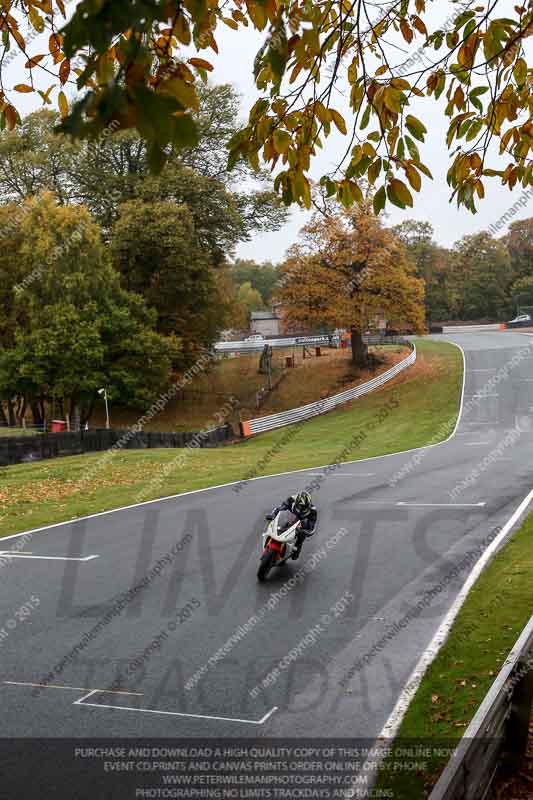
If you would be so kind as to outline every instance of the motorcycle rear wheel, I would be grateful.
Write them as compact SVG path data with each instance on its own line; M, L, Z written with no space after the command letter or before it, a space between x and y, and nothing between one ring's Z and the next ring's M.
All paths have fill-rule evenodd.
M274 551L269 549L265 552L261 556L259 568L257 573L257 577L259 581L263 581L267 579L268 574L273 566L276 555Z

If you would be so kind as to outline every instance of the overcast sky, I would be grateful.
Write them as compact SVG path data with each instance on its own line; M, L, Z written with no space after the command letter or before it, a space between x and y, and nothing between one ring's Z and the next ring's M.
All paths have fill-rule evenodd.
M474 215L449 203L450 189L445 181L450 159L445 143L446 119L442 114L442 103L417 101L410 108L410 112L421 117L428 130L425 145L420 144L421 156L432 172L434 181L423 178L422 192L414 194L414 208L404 211L387 204L387 222L392 225L410 218L429 221L434 227L436 240L447 247L463 236L484 229L497 222L522 195L524 191L519 187L510 192L508 188L498 185L498 179L485 179L486 199L479 203L478 213ZM218 57L210 51L202 51L201 55L213 63L212 81L218 83L232 83L242 96L242 119L246 119L247 111L258 96L253 81L252 69L254 57L265 36L250 30L235 32L221 24L216 36L220 52ZM251 242L242 244L236 255L262 261L270 260L276 262L283 259L285 251L297 238L299 230L309 217L309 213L293 206L287 224L277 232L255 236ZM313 163L311 176L315 178L330 170L346 146L346 138L337 133L325 140L325 148ZM420 49L420 37L408 45L400 39L393 40L403 51L396 47L387 53L393 63L402 63L420 51L428 65L427 56ZM442 26L457 13L457 4L434 0L429 24ZM27 72L24 68L25 56L19 55L8 65L6 86L27 81ZM42 106L38 95L19 95L17 97L21 111L27 113ZM346 100L341 87L333 104L345 116L349 129L350 123ZM513 218L513 220L533 216L533 205L530 200ZM31 55L45 51L38 36L27 49ZM512 0L499 0L498 11L501 16L514 4ZM435 112L428 118L428 108ZM379 3L374 14L379 15Z

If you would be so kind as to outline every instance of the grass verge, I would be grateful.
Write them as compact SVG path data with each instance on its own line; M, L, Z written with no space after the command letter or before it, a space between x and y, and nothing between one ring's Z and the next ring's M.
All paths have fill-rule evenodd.
M453 747L460 739L502 666L507 656L533 613L533 594L531 589L533 582L533 515L530 515L508 543L494 558L474 585L457 617L446 642L429 668L409 707L398 734L396 742L415 741L427 746L445 743L447 747ZM380 790L392 792L391 797L414 800L427 798L447 762L446 758L427 758L427 770L416 774L382 774L377 786Z
M14 466L0 469L0 536L137 502L228 482L245 480L256 475L264 475L381 455L424 445L433 440L436 432L449 424L450 432L457 417L462 381L462 355L454 345L426 340L419 340L417 363L381 389L314 420L268 433L239 445L207 450L174 450L166 449L118 451L111 457L106 453L97 453Z

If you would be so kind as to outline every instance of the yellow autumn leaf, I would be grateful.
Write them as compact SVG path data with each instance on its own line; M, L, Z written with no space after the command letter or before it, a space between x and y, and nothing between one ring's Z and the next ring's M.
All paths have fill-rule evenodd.
M222 21L229 27L234 30L238 30L238 24L234 19L230 18L222 17Z
M44 20L36 10L35 7L31 6L28 13L29 19L32 26L38 33L42 33L45 28L45 24Z
M325 107L322 102L318 101L314 105L316 115L322 124L328 124L331 120L331 115L330 110Z
M419 174L413 165L409 164L405 167L405 172L410 184L415 191L419 192L421 188L421 179Z
M21 93L29 93L34 92L34 90L31 86L24 84L18 84L14 86L14 90Z
M178 78L172 78L161 83L158 88L158 92L171 95L177 99L184 109L192 108L196 110L199 106L199 100L194 86Z
M330 107L329 112L333 121L337 128L342 134L346 135L347 131L345 120L339 112L331 108Z
M289 149L292 140L290 134L285 131L279 129L275 129L273 136L273 142L276 152L283 154L287 153Z
M26 63L25 66L26 69L31 69L39 63L45 56L45 54L40 54L30 58Z
M58 96L58 106L62 117L66 117L69 112L69 108L67 99L63 91L61 91Z

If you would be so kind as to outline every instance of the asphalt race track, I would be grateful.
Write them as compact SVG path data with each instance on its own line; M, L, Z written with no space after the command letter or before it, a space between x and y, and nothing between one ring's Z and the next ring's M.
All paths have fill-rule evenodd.
M3 737L375 737L380 733L411 673L472 568L462 561L466 553L485 548L491 532L505 524L532 487L531 473L533 425L533 336L489 331L445 337L463 347L466 362L463 413L452 439L436 447L343 465L329 473L314 496L320 511L320 531L305 547L301 559L273 573L265 585L256 581L263 515L280 499L304 487L323 473L317 469L252 481L239 491L227 486L105 514L35 533L29 541L14 536L0 543L2 549L21 548L0 570L0 605L2 613L0 688ZM374 652L371 647L436 585L441 587L430 603ZM138 588L120 608L116 605L133 586ZM224 655L212 656L228 642ZM372 651L366 664L357 661ZM298 654L286 657L300 643Z

